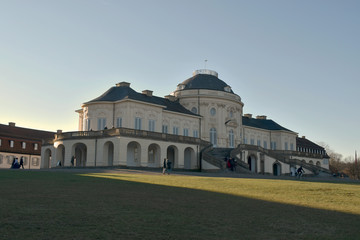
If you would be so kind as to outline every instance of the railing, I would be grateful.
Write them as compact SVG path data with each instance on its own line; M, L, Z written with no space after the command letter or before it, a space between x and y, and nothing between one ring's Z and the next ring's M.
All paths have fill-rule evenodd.
M142 138L165 141L185 143L196 144L201 144L201 139L197 138L186 136L175 135L149 131L132 129L126 128L114 128L98 131L84 131L70 132L55 134L55 140L64 140L78 138L100 138L118 136L129 137Z

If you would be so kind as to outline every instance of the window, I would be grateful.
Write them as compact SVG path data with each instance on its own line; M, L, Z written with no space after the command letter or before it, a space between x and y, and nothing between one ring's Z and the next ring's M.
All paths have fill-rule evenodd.
M244 138L244 144L247 144L247 138Z
M173 129L173 133L174 135L178 135L179 128L174 126Z
M261 141L259 140L257 140L257 146L261 146Z
M184 128L183 131L183 136L188 136L189 134L189 130L186 128Z
M198 130L193 130L193 137L198 138Z
M210 141L213 145L215 148L217 144L217 135L216 130L215 128L211 128L210 131Z
M105 129L106 125L106 118L98 118L98 130L102 130Z
M231 92L231 87L229 86L227 86L223 89L227 92Z
M271 142L271 150L276 150L276 142Z
M10 140L10 147L13 148L14 146L14 141Z
M122 126L122 118L120 117L118 117L116 122L116 126L117 128L121 128Z
M216 112L216 109L215 108L211 108L210 112L211 116L215 116Z
M255 143L254 139L251 139L250 142L251 145L255 145Z
M38 144L36 142L34 145L34 150L38 150Z
M163 125L162 128L162 133L163 133L167 134L168 132L168 126L167 125Z
M232 118L233 118L233 113L232 109L229 113L229 117Z
M137 130L141 130L142 126L141 128L142 123L141 125L142 122L142 119L138 117L136 117L135 120L135 129Z
M288 150L288 144L289 143L285 142L285 150Z
M294 146L293 143L290 143L290 150L293 151L294 150Z
M232 148L234 147L234 133L232 129L229 131L229 147Z
M197 114L197 109L198 108L194 107L191 109L191 113L192 112L195 114Z
M151 120L150 118L149 123L149 131L155 131L155 120Z
M0 138L0 146L2 145L1 142L2 143Z
M264 141L263 143L264 149L265 149L269 148L267 146L267 141Z
M86 119L85 128L88 132L89 131L91 130L90 125L90 119Z
M25 149L26 147L26 142L22 142L22 149Z

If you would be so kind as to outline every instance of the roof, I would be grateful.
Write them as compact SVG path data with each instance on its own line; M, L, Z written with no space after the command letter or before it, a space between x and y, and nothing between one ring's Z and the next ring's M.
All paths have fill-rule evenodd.
M129 99L148 103L158 105L164 106L164 109L169 111L198 116L200 115L195 114L188 110L177 101L171 101L168 99L155 96L149 96L145 94L139 93L128 86L130 85L123 86L117 85L116 87L112 87L102 95L88 102L83 104L88 104L102 102L117 102L117 101Z
M216 76L208 74L197 74L192 77L186 80L179 84L179 85L183 85L185 86L181 89L177 89L179 90L196 89L204 89L220 91L225 91L225 87L230 86ZM230 87L228 92L233 93L233 92Z
M325 150L324 148L307 139L303 137L301 138L297 137L296 140L296 145L299 147L307 148L312 149Z
M55 132L51 132L47 131L39 130L25 128L13 126L8 125L0 124L0 136L15 138L19 138L33 140L37 140L50 139L54 138L54 136Z
M243 115L242 120L242 124L246 126L263 129L268 130L282 130L292 132L294 131L292 131L283 127L272 120L268 119L260 119L245 117Z

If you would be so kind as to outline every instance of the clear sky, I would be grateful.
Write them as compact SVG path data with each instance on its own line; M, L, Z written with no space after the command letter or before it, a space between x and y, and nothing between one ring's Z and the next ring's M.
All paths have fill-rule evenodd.
M64 131L78 130L78 116L75 112L83 103L99 96L118 82L128 81L135 91L154 90L154 95L162 97L175 90L177 84L192 76L194 70L204 68L204 60L208 59L207 68L218 72L220 78L232 87L233 91L241 97L244 104L244 113L263 115L315 142L325 142L335 151L346 157L354 155L355 150L360 151L360 111L359 107L360 67L360 1L356 0L263 0L234 1L224 0L131 0L127 1L115 0L0 0L0 123L16 122L16 126L55 131L60 128Z

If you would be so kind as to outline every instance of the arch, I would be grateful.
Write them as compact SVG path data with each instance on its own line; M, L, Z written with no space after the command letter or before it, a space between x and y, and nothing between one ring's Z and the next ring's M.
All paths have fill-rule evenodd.
M150 144L148 148L148 167L159 167L160 165L160 159L161 153L160 146L157 144Z
M43 167L46 168L50 168L51 164L51 160L52 156L51 149L47 148L46 150L45 148L44 155L44 163Z
M290 174L291 176L295 176L296 170L296 166L292 165L290 167Z
M172 163L172 168L177 168L178 166L178 148L176 146L172 145L170 146L168 146L167 151L167 157Z
M311 161L310 159L309 164L313 165L314 164L312 160Z
M73 166L80 167L84 167L86 166L87 158L87 146L83 143L77 143L73 145L72 150L72 156L74 157L74 161Z
M211 145L212 143L215 148L217 145L217 133L215 128L211 128L210 131L210 139Z
M64 166L65 156L65 146L62 144L60 144L56 149L56 159L57 163L56 163L58 167Z
M114 146L113 142L109 141L105 143L104 142L103 151L103 164L106 166L113 166L114 152Z
M134 141L130 142L129 142L127 146L127 166L141 166L141 146L138 142Z
M193 148L189 147L184 150L184 169L193 169L197 167L197 164L195 152Z
M277 162L276 161L273 165L273 175L276 176L280 176L281 174L281 164Z
M250 155L249 157L248 155L248 160L249 170L252 172L256 172L256 161L257 163L256 158L256 156L252 155Z
M316 164L316 166L321 167L321 165L320 161L317 161Z
M229 146L230 148L234 148L234 132L232 128L229 132Z

